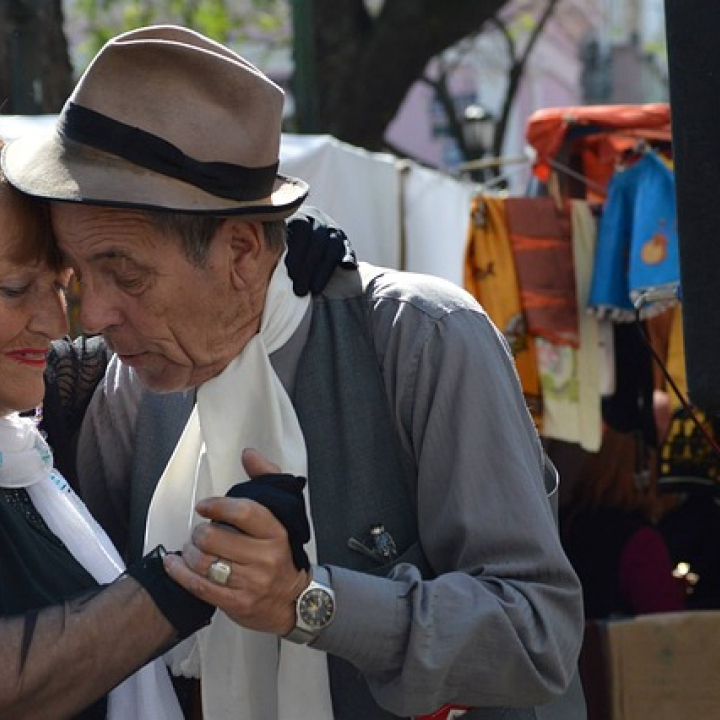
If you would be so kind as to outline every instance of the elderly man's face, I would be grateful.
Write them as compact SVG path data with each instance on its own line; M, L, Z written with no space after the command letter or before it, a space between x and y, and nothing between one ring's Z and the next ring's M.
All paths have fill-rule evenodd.
M262 301L257 302L258 287L243 278L243 241L228 240L222 228L214 238L205 267L197 267L188 260L178 239L166 236L151 224L143 213L135 210L106 208L72 203L56 203L52 209L53 224L66 259L79 276L82 286L81 323L85 334L102 334L123 362L136 370L143 384L156 392L170 392L196 386L219 373L242 348L257 330ZM241 228L251 234L256 231L250 223Z

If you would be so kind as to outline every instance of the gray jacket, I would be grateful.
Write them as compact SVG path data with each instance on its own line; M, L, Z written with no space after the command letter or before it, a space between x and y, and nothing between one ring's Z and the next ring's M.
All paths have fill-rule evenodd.
M583 630L580 586L562 550L543 479L545 456L522 398L512 360L501 336L472 297L445 281L361 266L361 272L338 271L295 336L270 359L295 403L308 448L310 493L319 561L329 567L337 598L338 616L314 645L328 653L336 719L343 720L407 717L453 702L474 706L469 718L584 720L584 702L574 672ZM128 369L114 362L92 404L79 442L87 502L121 543L127 535L135 554L142 545L145 516L153 488L192 407L192 393L158 396L143 392ZM389 556L374 549L370 529L380 524L389 533L398 554ZM99 466L88 461L98 451Z

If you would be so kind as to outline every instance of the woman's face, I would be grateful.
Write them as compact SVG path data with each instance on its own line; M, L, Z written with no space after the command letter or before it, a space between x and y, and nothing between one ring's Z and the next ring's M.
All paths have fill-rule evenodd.
M17 202L17 198L4 187L0 191L0 415L6 415L14 411L28 410L41 403L44 393L43 375L50 341L68 333L65 293L71 272L63 268L53 268L43 257L43 253L34 251L30 246L37 241L38 224L25 206Z

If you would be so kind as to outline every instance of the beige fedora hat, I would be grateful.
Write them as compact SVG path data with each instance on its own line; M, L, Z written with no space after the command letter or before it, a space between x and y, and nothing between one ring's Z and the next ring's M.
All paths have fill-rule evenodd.
M52 129L22 136L2 148L2 170L13 185L30 195L47 199L125 207L165 209L202 214L241 214L260 219L281 218L292 214L307 196L308 186L304 181L278 174L284 92L253 65L223 46L189 29L168 25L141 28L115 37L102 48L76 85Z

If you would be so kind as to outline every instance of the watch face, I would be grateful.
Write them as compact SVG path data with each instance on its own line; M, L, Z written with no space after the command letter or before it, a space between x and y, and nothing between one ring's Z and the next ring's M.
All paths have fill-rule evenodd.
M312 630L322 629L329 623L333 616L334 610L334 602L332 596L325 590L321 588L310 588L303 596L298 608L298 612L301 620Z

